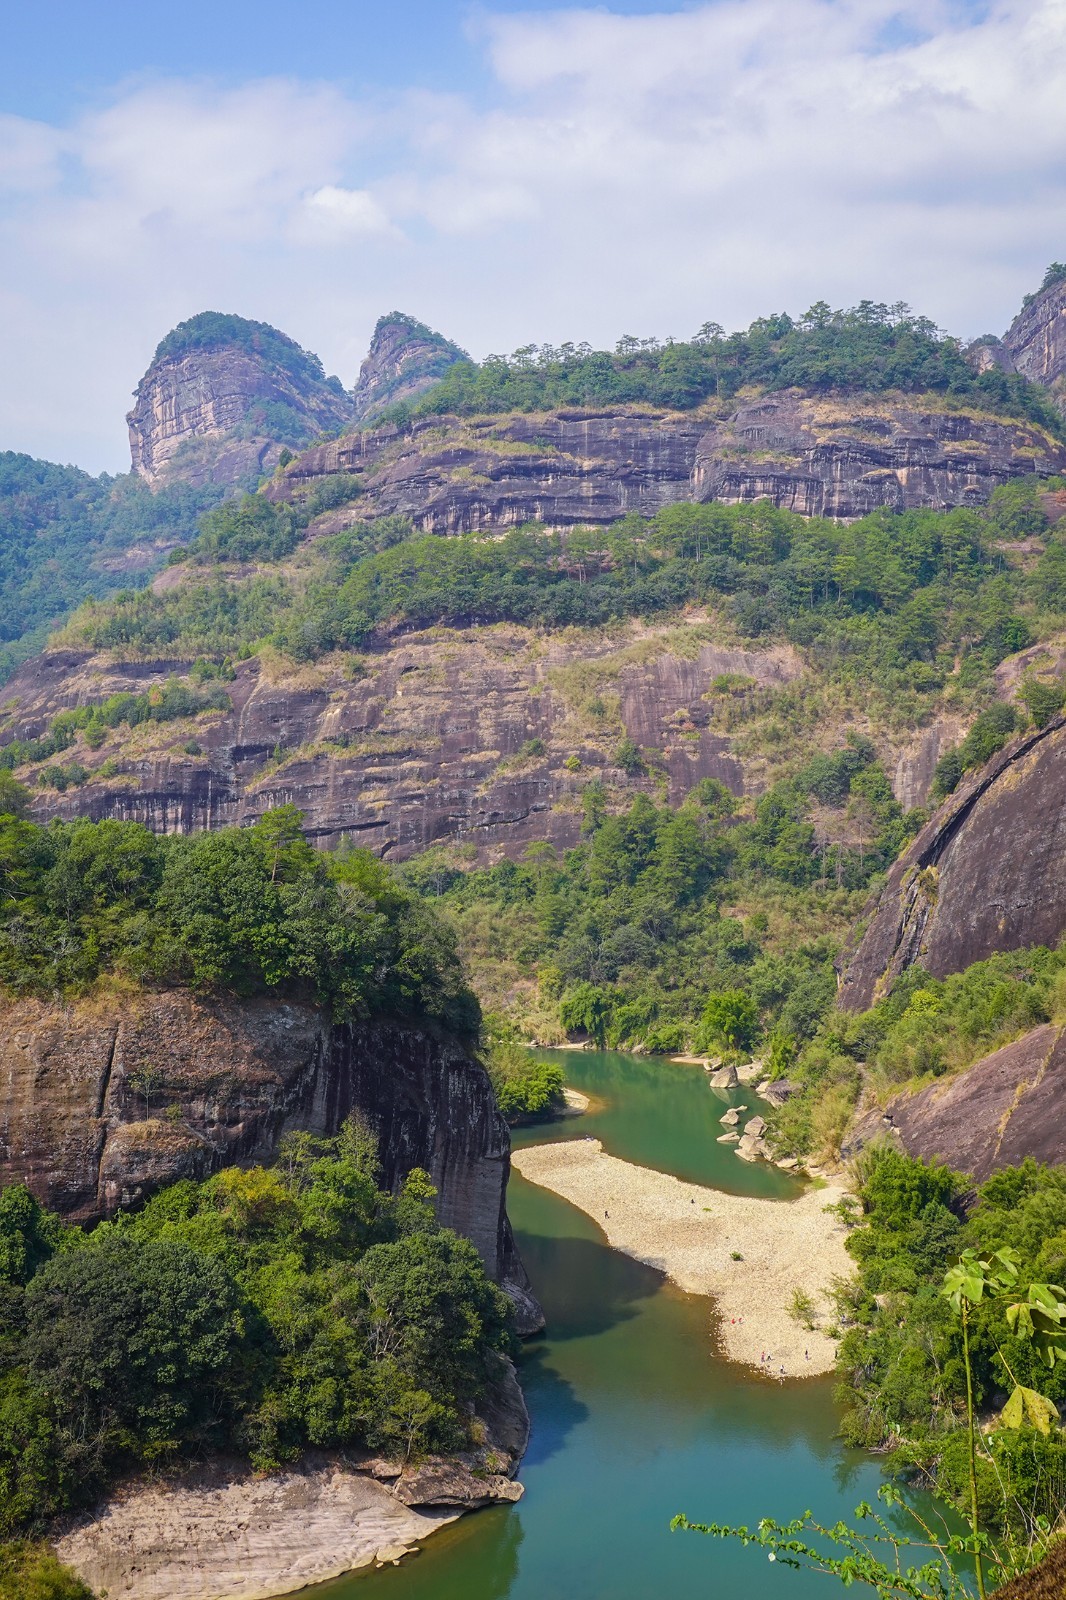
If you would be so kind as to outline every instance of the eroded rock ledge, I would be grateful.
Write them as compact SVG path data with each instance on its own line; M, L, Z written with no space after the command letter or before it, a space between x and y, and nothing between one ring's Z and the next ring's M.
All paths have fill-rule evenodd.
M223 1458L158 1481L130 1485L92 1513L65 1524L54 1540L56 1551L96 1592L115 1600L267 1600L356 1570L401 1561L430 1535L466 1510L519 1499L523 1490L513 1479L528 1439L528 1416L513 1367L508 1363L488 1404L480 1408L485 1441L476 1449L452 1458L431 1458L417 1466L310 1451L297 1466L266 1478L256 1478L244 1462Z

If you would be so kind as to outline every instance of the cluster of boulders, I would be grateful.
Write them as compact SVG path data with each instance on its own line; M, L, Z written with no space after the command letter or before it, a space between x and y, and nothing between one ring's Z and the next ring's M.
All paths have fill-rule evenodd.
M735 1155L746 1161L764 1160L773 1162L784 1170L795 1170L799 1164L795 1157L777 1159L765 1136L768 1124L760 1114L749 1118L740 1130L741 1116L749 1109L744 1105L728 1109L720 1120L726 1131L718 1137L718 1142L735 1145ZM706 1062L710 1086L715 1089L731 1090L744 1085L752 1085L756 1095L776 1107L783 1105L795 1091L795 1086L784 1079L773 1080L766 1076L764 1061L756 1060L740 1066L732 1063Z

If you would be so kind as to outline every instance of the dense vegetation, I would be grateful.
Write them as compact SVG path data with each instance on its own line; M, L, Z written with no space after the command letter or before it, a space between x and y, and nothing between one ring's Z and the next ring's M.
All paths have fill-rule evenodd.
M137 823L78 821L40 827L10 812L0 817L0 983L8 992L74 995L111 974L148 984L175 985L245 995L277 989L315 999L339 1018L379 1013L428 1015L466 1037L477 1036L478 1004L465 986L450 933L425 902L398 884L382 864L361 850L326 859L302 838L299 812L284 806L250 828L231 828L187 837L157 836Z
M90 1499L117 1473L223 1448L247 1454L260 1470L294 1458L304 1446L366 1445L404 1459L429 1448L453 1448L469 1441L472 1405L492 1381L510 1344L508 1301L488 1280L473 1245L436 1225L426 1174L414 1171L397 1197L377 1189L373 1138L353 1122L334 1141L291 1135L272 1169L226 1170L203 1184L184 1180L159 1194L136 1216L125 1214L87 1234L65 1227L18 1186L0 1192L0 1537L35 1530L63 1508Z
M557 1064L536 1059L525 1049L511 1041L498 1040L489 1052L488 1069L499 1109L511 1126L545 1120L560 1113L565 1105L563 1071Z
M265 363L282 369L298 384L326 384L341 398L345 393L339 378L326 376L320 358L271 325L235 315L209 311L194 316L176 325L159 343L152 358L154 362L180 357L194 351L228 346L258 357Z
M945 1270L969 1247L983 1257L1006 1246L1017 1253L1017 1293L1023 1296L1031 1282L1061 1283L1066 1272L1066 1171L1029 1161L996 1174L977 1189L977 1204L969 1210L971 1182L938 1165L929 1166L887 1149L866 1154L861 1173L862 1224L852 1234L848 1244L860 1267L856 1282L839 1292L840 1305L849 1325L841 1345L846 1436L856 1444L893 1447L892 1466L908 1475L918 1474L961 1504L967 1495L968 1455L965 1428L966 1382L959 1321L942 1291ZM1020 1429L998 1428L983 1437L977 1465L981 1522L990 1529L1030 1535L1041 1517L1054 1524L1066 1499L1066 1441L1057 1428L1047 1434L1031 1424ZM980 1413L995 1413L1017 1381L1066 1406L1066 1365L1044 1366L1034 1346L1006 1324L1001 1308L990 1295L972 1308L970 1332L975 1400Z
M42 646L48 633L64 615L88 597L109 595L130 583L129 553L134 545L147 547L135 570L148 574L161 564L164 555L151 553L157 543L165 548L194 537L199 516L221 498L222 488L175 484L153 494L136 475L94 477L74 467L57 465L12 452L0 452L0 675L1 682L17 664Z
M933 323L904 306L864 302L846 311L819 301L796 320L784 313L755 320L746 331L727 334L717 323L708 323L689 341L622 338L613 353L593 350L588 345L526 346L509 357L491 356L481 363L459 362L427 393L388 414L402 422L412 415L473 414L638 402L688 410L708 400L729 401L741 388L826 390L934 392L1035 421L1062 437L1064 423L1045 391L1019 377L994 370L977 375L957 340L940 333Z
M814 1032L835 995L832 940L817 936L797 942L788 952L766 948L767 916L757 911L745 920L721 910L751 889L856 903L854 894L895 856L907 827L869 745L854 739L834 756L814 758L791 779L776 784L759 799L749 820L736 819L734 798L711 779L699 784L676 810L639 794L624 812L608 815L600 784L585 787L585 840L560 858L550 845L532 845L521 862L505 860L493 868L468 870L448 851L429 852L406 866L402 874L451 915L484 995L493 991L496 970L538 992L533 1006L519 1007L525 1029L542 1024L585 1032L600 1044L670 1051L694 1044L719 1051L769 1042L783 1062ZM819 802L861 819L856 845L825 845L808 816ZM740 992L749 1005L749 1022L741 1038L724 1037L711 1002Z
M564 536L527 525L503 536L416 537L400 519L390 518L317 542L298 574L260 572L248 579L208 573L164 594L130 591L80 612L68 635L95 648L212 655L246 653L268 641L300 659L365 646L386 623L421 626L512 621L549 627L602 625L618 618L669 613L690 602L715 606L740 636L765 640L784 637L807 650L813 665L897 692L928 694L954 675L964 688L984 681L999 660L1031 643L1048 618L1066 612L1066 543L1048 525L1033 478L997 489L988 511L877 513L846 526L781 511L764 502L740 506L676 504L647 521L631 515L609 530L577 529ZM211 551L267 559L271 548L292 538L291 510L259 502L254 513L229 505L207 523ZM1047 547L1031 574L1007 564L998 543L1025 533L1045 534Z

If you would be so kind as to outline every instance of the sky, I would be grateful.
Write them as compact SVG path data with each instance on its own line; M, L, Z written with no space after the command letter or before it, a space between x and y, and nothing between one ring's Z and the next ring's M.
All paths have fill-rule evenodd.
M111 473L129 469L124 412L158 341L177 321L209 308L272 322L315 353L351 387L378 317L397 308L430 323L478 357L535 342L583 341L610 348L623 335L687 338L709 319L734 329L773 311L800 312L813 302L904 301L960 337L1003 331L1050 261L1066 259L1066 0L718 0L655 4L640 0L571 8L532 3L377 0L185 0L171 8L123 0L0 0L0 447Z

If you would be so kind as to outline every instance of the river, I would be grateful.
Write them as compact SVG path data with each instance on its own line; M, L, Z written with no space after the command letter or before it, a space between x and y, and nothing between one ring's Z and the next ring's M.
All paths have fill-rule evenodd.
M394 1569L353 1576L309 1591L309 1600L646 1600L731 1600L739 1594L788 1600L832 1599L834 1580L769 1564L764 1551L668 1529L679 1510L698 1520L753 1524L766 1514L782 1520L810 1508L824 1521L850 1515L859 1500L874 1498L883 1476L871 1458L836 1441L832 1378L778 1383L716 1357L711 1302L679 1292L655 1271L610 1249L592 1221L560 1199L514 1175L508 1205L524 1260L548 1318L548 1335L525 1345L519 1369L532 1419L532 1440L520 1474L527 1491L519 1505L470 1514L430 1539L422 1553ZM700 1068L605 1052L568 1052L559 1056L571 1085L595 1097L592 1111L581 1119L516 1133L515 1145L594 1134L615 1155L729 1191L786 1198L796 1182L772 1168L742 1162L716 1140L727 1105L758 1105L751 1091L727 1094L710 1090Z

